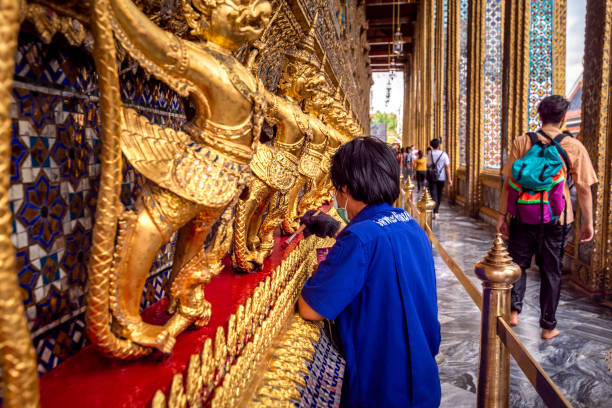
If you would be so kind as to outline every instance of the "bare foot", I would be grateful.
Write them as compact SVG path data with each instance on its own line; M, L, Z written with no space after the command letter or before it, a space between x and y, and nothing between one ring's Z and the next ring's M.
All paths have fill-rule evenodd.
M519 315L518 311L512 311L510 316L509 325L514 327L518 325L518 315Z
M560 333L561 332L557 329L555 328L551 330L543 329L542 328L542 333L541 335L542 339L551 339L559 335Z

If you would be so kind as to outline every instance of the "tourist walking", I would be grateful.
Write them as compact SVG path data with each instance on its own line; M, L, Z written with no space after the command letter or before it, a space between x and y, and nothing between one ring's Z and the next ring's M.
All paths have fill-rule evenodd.
M417 183L417 192L421 192L421 189L425 187L425 182L427 166L427 158L424 156L422 151L418 151L417 156L418 157L415 162L416 177Z
M304 216L303 221L309 231L322 236L336 236L336 242L304 287L298 302L299 312L303 318L313 320L334 319L346 365L340 407L438 407L441 395L437 363L435 359L440 343L440 327L437 316L436 286L432 250L426 234L405 210L391 206L399 195L399 166L392 150L383 143L373 138L356 138L341 147L333 157L330 175L335 191L339 214L351 220L339 234L339 223L327 214ZM330 229L331 223L338 224Z
M430 141L431 150L428 155L427 181L432 198L436 204L433 213L434 220L437 216L441 202L443 189L447 181L450 188L452 185L452 180L450 170L450 161L446 152L442 151L442 145L441 140L436 138Z
M412 176L412 168L413 164L411 151L412 147L411 146L404 148L404 150L402 156L402 177L404 181L404 182L408 179L407 178Z
M569 104L563 96L553 95L543 99L537 109L543 126L537 132L525 134L515 139L503 171L505 179L500 197L500 214L496 229L508 239L508 250L512 259L522 268L522 275L512 288L510 325L516 326L522 309L526 286L526 271L530 266L534 255L541 275L540 297L540 316L541 338L552 339L560 333L557 328L556 311L559 301L561 285L562 261L570 225L575 221L569 186L574 184L581 213L580 244L593 239L593 223L591 186L598 181L587 151L580 141L561 130Z

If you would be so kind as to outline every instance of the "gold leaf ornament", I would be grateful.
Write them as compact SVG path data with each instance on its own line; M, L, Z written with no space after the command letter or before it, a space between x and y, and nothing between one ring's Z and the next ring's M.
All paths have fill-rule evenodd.
M184 15L187 22L191 29L190 33L197 37L205 39L209 25L208 22L212 9L217 6L217 0L183 0Z

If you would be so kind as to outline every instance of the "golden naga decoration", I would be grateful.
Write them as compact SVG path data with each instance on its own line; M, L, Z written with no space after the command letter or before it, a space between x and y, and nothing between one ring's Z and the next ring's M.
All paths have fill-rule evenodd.
M249 178L249 163L260 134L265 106L265 94L261 82L230 54L260 35L272 11L267 0L242 1L238 5L229 0L182 0L186 19L192 29L191 34L202 39L201 44L183 40L161 29L146 17L134 3L128 0L98 0L93 3L94 55L100 79L102 119L102 175L93 244L87 316L89 335L93 343L107 353L120 358L135 358L150 352L153 348L170 353L178 334L192 324L206 325L210 317L210 305L204 298L204 286L221 268L220 261L230 245L232 208ZM181 132L154 125L121 104L115 61L115 43L113 35L127 52L149 73L168 84L182 96L190 98L196 110ZM140 297L150 268L160 247L169 241L177 230L178 234L172 274L170 312L177 311L163 327L143 323L139 312ZM149 180L134 212L127 212L117 203L121 150L135 168ZM204 247L204 242L216 222L217 226L212 246ZM120 231L115 243L117 224Z
M0 6L0 33L3 41L0 45L0 351L0 362L2 369L2 385L3 405L10 408L17 407L39 407L37 364L37 358L31 342L20 291L18 289L17 275L15 269L15 257L14 248L10 238L12 213L9 209L9 196L11 152L11 119L9 113L14 72L15 55L17 44L20 11L25 4L19 1L1 1Z
M326 82L324 77L319 73L314 46L314 29L318 14L317 10L310 29L301 48L293 53L288 53L281 80L280 88L286 99L279 97L273 97L270 102L266 114L268 121L277 125L277 134L271 146L259 144L250 166L253 173L248 189L248 196L237 203L234 232L233 260L236 267L245 271L250 271L263 264L264 259L271 254L274 245L273 232L279 226L288 205L287 194L295 184L298 176L298 168L302 161L297 157L303 157L304 146L309 144L314 134L311 127L312 118L306 118L299 106L304 100L316 97ZM267 207L268 212L262 224L262 218Z

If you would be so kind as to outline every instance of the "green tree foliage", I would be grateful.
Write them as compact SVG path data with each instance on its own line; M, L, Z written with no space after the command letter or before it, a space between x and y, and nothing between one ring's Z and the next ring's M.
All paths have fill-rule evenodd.
M377 111L375 115L371 119L371 123L375 124L380 123L385 123L386 125L387 132L397 132L397 115L390 113L384 113Z

